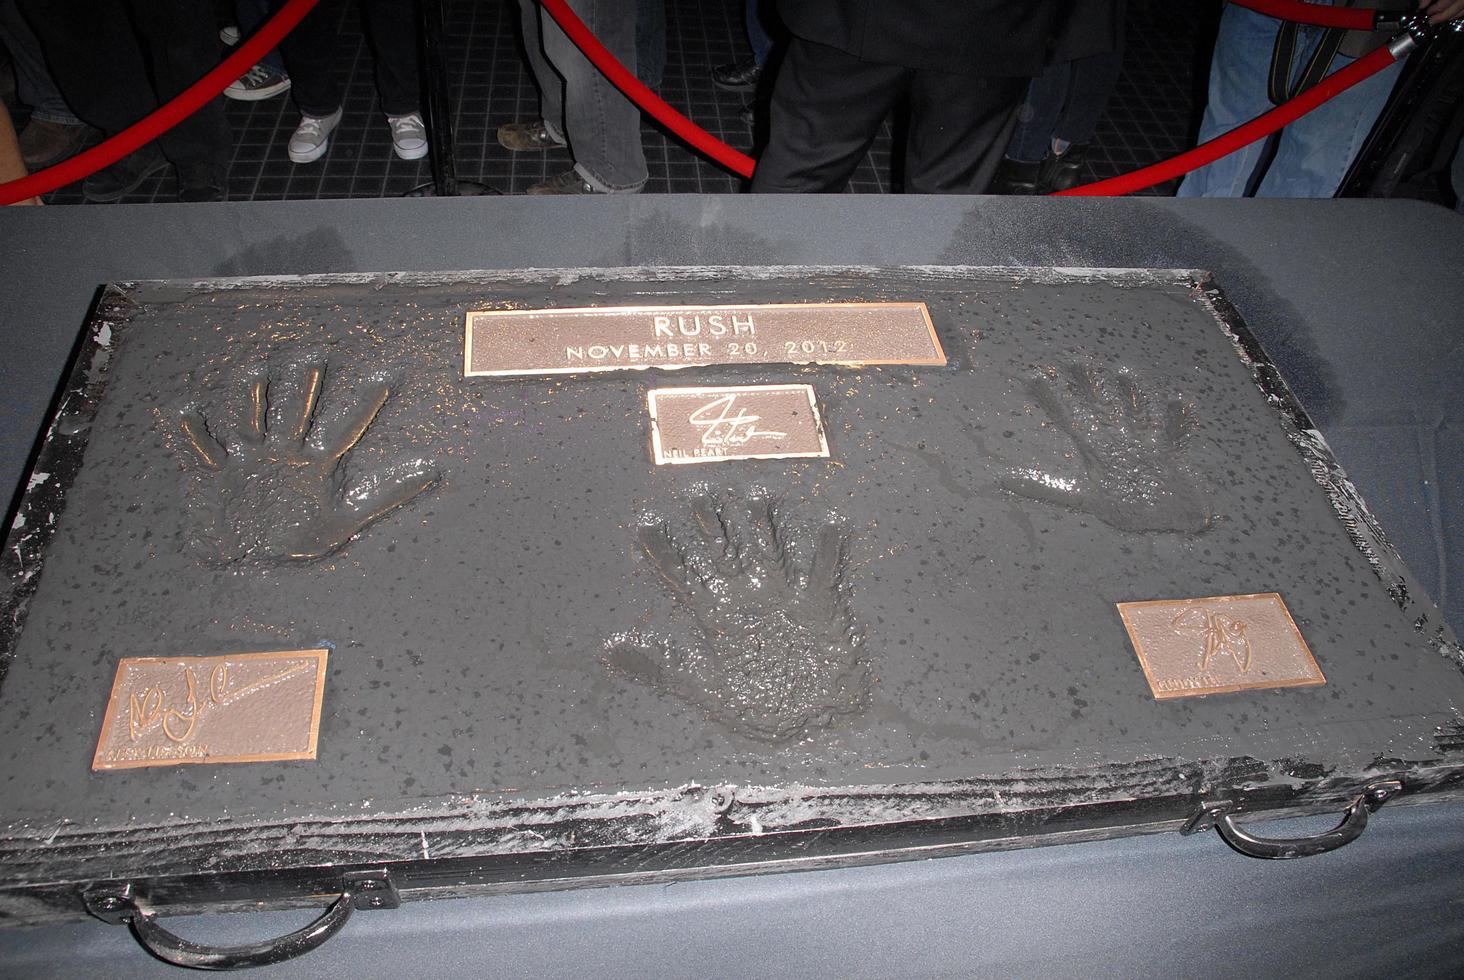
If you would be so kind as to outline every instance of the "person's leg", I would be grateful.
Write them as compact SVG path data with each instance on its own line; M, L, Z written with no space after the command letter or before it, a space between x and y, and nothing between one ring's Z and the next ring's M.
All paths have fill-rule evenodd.
M419 111L420 105L420 76L418 42L418 25L414 0L363 0L362 7L366 33L374 55L376 81L381 110L388 116L400 116Z
M1461 137L1453 159L1451 174L1451 181L1456 197L1456 209L1459 213L1464 214L1464 137Z
M342 106L342 92L332 69L339 18L341 14L339 3L321 0L281 42L279 48L292 81L291 96L304 116L319 118L331 116Z
M666 30L666 0L638 0L636 39L637 77L644 84L653 89L659 88L664 76L664 71L667 59Z
M1051 132L1051 138L1061 144L1085 144L1091 141L1099 120L1109 101L1122 69L1123 55L1121 50L1076 60L1071 63L1070 83L1064 98L1061 113Z
M560 146L566 142L564 134L564 80L549 62L544 51L542 20L545 16L536 0L519 0L521 26L527 62L540 97L540 115L550 138Z
M248 38L263 25L272 12L269 0L235 0L235 17L242 38ZM284 74L285 70L282 57L277 49L272 49L259 62L277 73Z
M577 174L596 192L639 191L649 176L641 140L639 110L604 78L547 16L542 22L544 48L549 61L564 80L566 134ZM631 71L635 72L636 0L571 0L570 6L612 54Z
M1030 81L1025 98L1018 110L1016 127L1005 155L1008 159L1023 163L1041 163L1049 151L1052 137L1063 114L1064 104L1068 96L1073 73L1073 62L1063 62L1047 66L1042 74Z
M109 136L116 134L157 107L156 97L148 83L148 70L135 32L127 15L123 0L21 0L20 7L40 41L55 83L79 118ZM148 144L82 182L85 198L97 202L114 202L137 188L146 179L169 165L155 142Z
M841 192L866 153L884 119L908 89L912 70L865 62L839 49L793 37L775 81L770 109L770 139L758 162L752 184L753 193Z
M15 70L18 98L31 108L30 119L67 126L84 126L82 122L72 110L54 82L46 65L40 42L21 13L16 0L0 0L0 34L9 53Z
M189 0L130 0L129 9L151 66L158 104L167 102L189 87L218 63L217 27L210 8ZM177 168L181 188L210 186L221 193L233 151L233 135L226 116L222 97L216 97L158 138L163 152Z
M774 40L770 32L765 18L771 13L771 4L766 0L745 0L744 9L745 28L755 65L761 68L766 65L774 45Z
M1333 196L1387 101L1402 67L1402 63L1395 63L1379 73L1345 91L1283 129L1275 157L1256 191L1258 197L1316 198ZM1339 53L1333 62L1332 71L1338 70L1355 60ZM1317 41L1313 38L1306 46L1308 50L1314 49Z
M1199 142L1205 142L1263 113L1272 107L1267 92L1269 68L1279 22L1273 18L1233 5L1228 4L1222 17L1211 66L1209 96L1199 136ZM1185 178L1178 191L1181 197L1243 197L1264 154L1265 142L1259 141L1192 172Z
M985 192L1006 148L1015 116L1030 80L1019 77L976 76L928 70L916 71L910 89L911 116L907 143L905 192L979 194Z

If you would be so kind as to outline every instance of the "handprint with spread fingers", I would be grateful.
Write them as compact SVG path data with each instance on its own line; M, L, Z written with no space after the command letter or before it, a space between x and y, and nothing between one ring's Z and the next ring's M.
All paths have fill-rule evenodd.
M417 458L361 475L349 471L348 459L393 396L392 380L381 375L364 384L355 406L326 424L317 415L329 374L324 360L304 360L273 376L263 369L248 378L248 406L238 427L211 424L194 404L182 408L177 421L185 454L202 466L206 490L204 539L208 550L221 561L307 561L331 555L373 523L438 483L441 474L431 463Z
M1060 476L1034 468L1014 469L999 481L1004 489L1029 498L1091 515L1114 527L1128 531L1200 533L1213 521L1197 481L1186 464L1183 452L1192 426L1189 407L1179 398L1151 396L1131 371L1083 361L1046 369L1032 384L1031 394L1055 424L1072 439L1085 472L1081 477Z
M634 630L612 636L607 644L610 665L700 708L712 719L748 737L774 742L792 739L868 706L870 673L848 606L847 570L849 534L843 523L832 519L806 531L787 519L778 501L763 491L720 495L701 487L690 499L690 524L680 528L656 513L644 515L639 528L640 548L673 600L688 614L694 630L675 638Z

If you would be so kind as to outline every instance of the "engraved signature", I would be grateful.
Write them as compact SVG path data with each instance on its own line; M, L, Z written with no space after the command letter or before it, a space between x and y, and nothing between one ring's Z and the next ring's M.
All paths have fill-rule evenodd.
M718 397L689 415L689 422L701 431L701 445L709 447L740 446L759 438L774 439L785 438L788 433L758 429L756 423L761 421L761 416L748 414L745 408L736 405L737 394L731 393ZM732 414L734 407L738 414Z
M1204 648L1199 660L1199 670L1208 670L1216 656L1229 655L1241 673L1247 673L1251 665L1253 652L1251 643L1246 634L1246 622L1204 607L1193 607L1177 613L1171 621L1172 627L1178 630L1199 630L1204 638Z
M268 677L231 689L228 664L214 666L208 677L206 696L200 700L194 668L181 667L187 691L181 708L165 704L166 693L162 684L152 685L133 691L129 698L129 724L132 741L138 741L159 724L163 733L171 742L180 743L188 741L195 732L200 718L211 710L232 704L312 668L313 663L296 664Z

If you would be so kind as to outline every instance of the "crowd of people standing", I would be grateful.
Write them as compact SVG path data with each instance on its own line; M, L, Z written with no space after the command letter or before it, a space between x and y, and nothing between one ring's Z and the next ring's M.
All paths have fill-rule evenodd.
M831 192L843 190L891 112L907 118L903 173L905 192L1040 194L1071 187L1082 180L1088 147L1123 66L1125 0L903 0L745 0L746 58L710 69L715 84L749 94L742 114L760 132L753 192ZM279 5L279 0L237 0L222 24L215 6L167 0L0 0L0 36L15 68L19 100L30 108L18 147L30 169L46 167L127 126L176 95L217 63L221 46L251 35ZM639 191L648 181L639 110L599 72L535 0L517 0L526 64L539 94L537 118L503 120L496 130L499 144L517 154L566 148L574 167L529 189L530 194L603 194ZM1277 76L1291 93L1386 42L1387 34L1294 27L1231 5L1220 22L1201 140L1264 112L1276 99ZM1189 176L1178 192L1188 196L1330 196L1336 189L1397 79L1395 65L1289 128L1278 146L1236 153ZM223 93L239 101L291 97L299 119L283 151L299 167L322 159L344 114L335 60L338 3L323 0L280 45ZM157 140L87 179L82 191L89 202L118 201L152 175L172 168L181 201L223 200L233 136L218 98ZM420 160L431 150L421 110L416 0L350 0L359 4L373 59L378 107L398 158ZM654 88L666 61L666 0L569 0L569 5L617 58ZM1424 9L1436 22L1464 15L1464 0L1425 0ZM1387 6L1392 0L1356 0L1360 6Z

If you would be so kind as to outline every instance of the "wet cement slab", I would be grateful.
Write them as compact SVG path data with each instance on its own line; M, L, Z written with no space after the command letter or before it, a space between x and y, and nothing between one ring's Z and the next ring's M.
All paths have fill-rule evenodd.
M284 819L340 808L465 798L522 800L703 785L838 787L928 783L1145 761L1298 760L1313 772L1361 771L1378 759L1433 759L1437 729L1456 722L1464 677L1389 596L1193 277L1167 273L948 269L667 269L129 284L110 307L107 385L4 680L0 798L10 825L152 826L254 814ZM462 376L466 311L621 305L817 302L924 302L949 361L945 366L752 365L512 378ZM90 764L119 659L329 648L317 760L91 771ZM1279 592L1326 684L1155 699L1115 603ZM827 432L829 458L654 465L645 395L654 386L812 384Z

